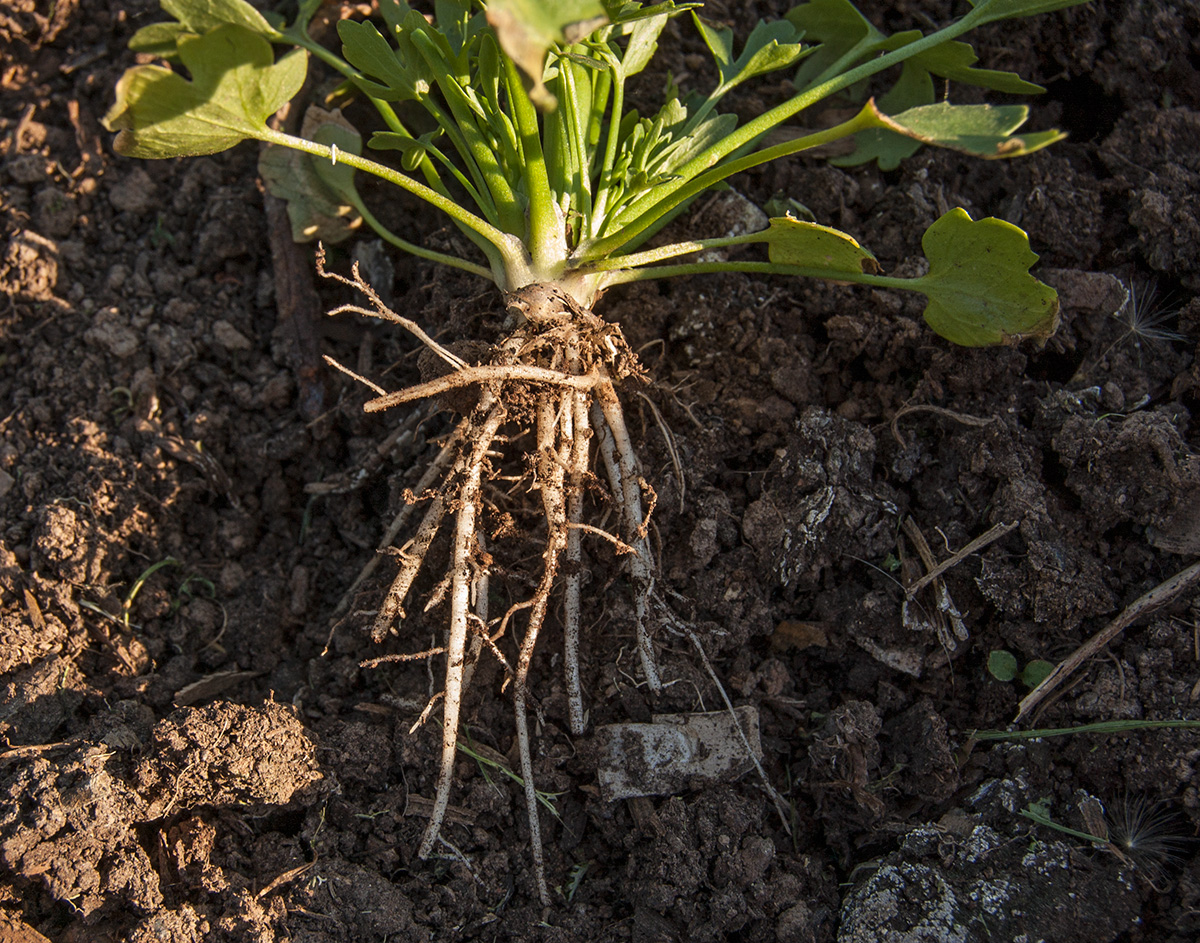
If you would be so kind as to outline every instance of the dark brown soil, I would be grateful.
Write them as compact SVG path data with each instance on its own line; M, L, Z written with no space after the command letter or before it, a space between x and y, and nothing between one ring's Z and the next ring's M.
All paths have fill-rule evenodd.
M414 606L405 637L374 646L368 633L390 560L331 629L335 608L430 461L452 415L425 408L366 417L363 388L313 368L313 353L329 353L394 390L420 376L413 341L379 325L280 318L280 288L251 146L208 159L143 163L117 158L100 126L134 29L158 17L156 3L16 0L0 8L0 805L0 937L67 941L702 940L1187 941L1200 934L1200 733L1178 729L973 743L970 732L1008 726L1026 688L988 675L990 651L1056 662L1200 553L1200 367L1200 8L1195 1L1093 5L987 29L975 39L985 67L1015 69L1051 90L1034 104L1032 126L1069 128L1070 141L1021 161L986 163L924 151L893 173L793 162L736 181L756 203L782 192L871 246L889 272L912 272L922 231L948 205L1022 224L1063 302L1063 326L1044 348L952 349L922 325L919 299L845 287L728 275L612 291L597 312L620 324L653 382L626 390L629 420L659 499L654 521L664 596L698 636L734 704L758 708L766 774L784 801L782 817L756 775L663 798L602 801L594 737L569 738L560 657L550 631L534 669L538 787L558 795L541 823L555 907L537 905L520 787L463 755L440 859L415 858L437 771L438 722L409 731L439 681L440 663L359 668L364 658L430 647L444 613ZM1129 628L1023 727L1059 728L1108 719L1200 720L1200 594L1193 589ZM591 727L724 706L691 642L663 625L655 639L667 688L657 700L638 682L629 590L606 546L590 547L583 674ZM487 339L503 309L478 282L401 258L379 267L397 308L451 341ZM957 638L931 587L905 609L900 570L924 571L903 520L913 520L940 561L999 523L1018 526L944 575L968 638ZM511 691L485 662L464 714L477 753L512 761ZM496 491L513 527L493 545L500 600L526 594L538 561L534 509ZM1020 816L1034 802L1077 831L1094 796L1116 821L1154 807L1160 824L1139 828L1123 857ZM890 30L952 15L949 1L866 4ZM697 41L682 27L647 83L702 68ZM745 30L787 4L712 2L708 12ZM436 242L453 238L417 206L387 209L404 233ZM1141 320L1115 316L1123 285L1136 288ZM680 461L672 462L651 402L673 434ZM320 285L323 307L350 300L338 286ZM340 247L329 264L346 272L351 248Z

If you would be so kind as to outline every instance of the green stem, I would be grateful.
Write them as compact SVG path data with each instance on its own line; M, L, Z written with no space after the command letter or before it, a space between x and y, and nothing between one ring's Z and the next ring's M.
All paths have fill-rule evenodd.
M627 212L637 214L633 222L611 235L589 246L581 257L591 259L609 255L633 239L663 213L658 207L678 205L679 200L670 200L675 191L685 187L730 154L753 142L776 126L824 98L905 60L967 32L982 20L987 3L982 3L959 20L923 38L863 64L841 75L812 87L754 119L712 146L675 171L676 182L665 184L638 200ZM724 174L714 179L721 179L729 174Z
M450 71L437 45L422 32L414 32L411 36L414 46L425 60L450 110L465 147L455 144L465 160L474 160L482 177L481 182L491 194L494 201L499 225L507 232L520 236L524 229L524 213L510 182L496 159L496 155L478 126L476 108L465 93L458 77ZM453 135L450 124L444 117L438 119L443 128ZM422 103L432 110L435 106L427 97Z
M607 211L612 182L612 170L615 162L620 136L620 126L623 115L625 77L622 65L616 63L614 56L610 68L613 77L612 108L602 165L597 180L592 214L588 222L587 238L594 239L601 231L599 227Z
M679 256L718 248L769 241L769 230L763 230L756 232L737 236L721 237L677 243L626 255L612 256L590 263L586 266L587 271L611 271L636 268Z
M587 129L580 127L578 111L574 104L579 93L572 62L564 57L559 62L560 74L567 100L560 103L560 108L565 109L565 121L570 157L570 165L575 171L569 187L574 193L570 208L581 215L584 220L592 218L591 180L588 170L588 150L586 138Z
M536 109L525 90L517 67L507 55L503 60L510 105L522 148L528 200L529 228L528 245L532 256L533 266L540 278L554 278L562 267L565 257L565 234L562 232L542 148Z
M474 157L474 149L467 141L456 120L447 115L432 99L427 96L421 99L422 104L446 134L460 156L475 185L475 192L479 194L476 206L496 225L503 226L495 200L482 172Z
M776 263L745 261L715 261L614 271L603 277L604 286L673 277L728 272L740 272L783 275L847 282L908 291L920 291L920 279L910 279L831 270L827 268L794 266Z
M504 288L514 275L518 280L528 271L528 262L523 248L517 240L461 207L449 198L393 169L370 159L342 150L334 151L331 147L264 127L257 136L266 142L285 146L334 161L341 161L347 165L376 176L424 200L443 212L456 222L473 231L495 247L503 261L507 275Z

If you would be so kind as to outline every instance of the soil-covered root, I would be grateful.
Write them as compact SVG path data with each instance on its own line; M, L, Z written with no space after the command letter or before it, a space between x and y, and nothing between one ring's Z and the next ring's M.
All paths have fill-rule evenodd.
M443 702L443 746L434 802L418 853L427 858L436 846L449 801L462 698L476 658L484 645L499 655L498 643L519 614L524 614L524 630L514 667L499 656L513 683L516 734L530 826L532 854L539 898L550 903L543 862L527 715L528 676L537 641L560 582L563 587L564 661L570 727L577 736L585 730L579 663L581 539L590 532L615 545L633 584L638 652L646 682L654 692L661 688L650 632L650 602L655 580L646 526L654 495L642 477L614 383L641 376L635 357L615 325L608 324L550 285L531 285L509 295L507 333L492 349L487 363L469 364L447 351L411 322L392 313L354 271L354 279L335 278L365 293L373 309L348 305L338 309L391 320L413 333L450 368L443 375L390 394L367 382L379 395L364 407L371 412L430 397L475 395L475 401L450 438L457 452L442 481L423 496L429 503L415 534L399 553L401 565L374 619L372 635L377 641L394 632L405 616L404 604L441 528L453 519L452 553L440 585L448 587L450 613L445 646L399 658L447 655ZM491 559L484 551L480 522L483 487L500 469L504 456L493 450L511 440L501 433L506 426L533 426L535 442L533 453L519 456L532 489L539 492L545 527L541 575L531 596L490 622L479 606ZM614 535L584 522L585 494L594 477L591 471L591 439L596 437L620 531Z

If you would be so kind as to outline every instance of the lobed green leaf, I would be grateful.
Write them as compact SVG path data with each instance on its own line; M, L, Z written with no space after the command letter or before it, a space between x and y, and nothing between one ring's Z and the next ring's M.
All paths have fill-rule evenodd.
M929 302L923 316L934 332L961 346L985 346L1014 343L1027 338L1043 340L1057 329L1059 304L1056 292L1030 275L1028 270L1039 257L1030 250L1027 235L1014 225L992 217L974 221L963 208L955 208L944 215L926 231L921 244L931 267L926 275L910 281L910 287L927 295Z
M410 56L407 61L402 61L392 46L369 21L346 20L338 21L337 30L343 45L343 54L348 62L370 78L356 79L356 83L369 95L384 101L417 100L428 92L432 77L417 55Z
M107 129L119 131L113 149L127 157L160 158L209 154L225 150L248 138L263 138L267 119L296 94L303 83L307 66L306 52L297 49L276 62L269 41L239 25L223 25L201 36L182 35L178 44L179 57L192 76L191 82L171 70L155 65L137 66L127 71L118 82L115 103L102 122Z

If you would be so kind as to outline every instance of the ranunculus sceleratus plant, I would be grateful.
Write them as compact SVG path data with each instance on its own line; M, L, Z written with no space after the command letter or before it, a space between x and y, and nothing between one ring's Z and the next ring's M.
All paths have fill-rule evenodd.
M1018 134L1029 113L1025 106L956 105L934 96L944 83L970 84L1013 94L1042 91L1014 74L977 68L975 54L957 37L987 23L1065 8L1083 0L973 0L964 16L932 32L881 33L847 0L813 0L771 23L759 22L739 49L730 31L701 18L698 3L615 0L433 0L422 13L401 0L378 0L377 18L339 21L340 54L315 42L307 31L321 0L302 0L292 23L240 0L160 0L172 21L146 26L130 46L167 61L127 70L105 121L124 156L158 158L215 153L250 138L269 144L260 165L270 188L287 198L298 234L336 232L336 220L353 214L405 252L491 279L509 298L508 333L479 364L466 362L372 298L374 312L412 330L446 365L442 377L368 401L371 411L469 386L478 396L443 452L448 464L375 621L376 639L395 631L411 586L439 529L451 527L441 765L433 810L419 853L432 852L447 808L463 687L482 645L504 658L496 644L516 617L525 625L511 677L539 896L547 901L527 721L527 671L553 595L561 583L570 728L578 735L586 728L578 665L581 538L596 535L616 545L632 586L640 667L651 690L661 687L652 642L655 578L645 512L648 495L616 389L640 370L618 327L591 313L603 290L628 282L718 271L818 277L925 294L927 324L953 343L982 346L1048 336L1057 323L1057 297L1027 271L1036 258L1020 228L953 209L935 222L921 240L928 271L915 279L885 276L870 251L844 232L787 215L758 232L649 246L647 242L698 195L742 171L851 136L856 142L844 165L874 160L887 170L925 144L996 160L1027 154L1063 137L1055 130ZM481 548L481 495L505 426L531 425L535 442L525 468L542 504L546 526L542 573L532 596L489 620L480 586L490 560ZM645 117L625 106L626 84L650 62L667 21L686 12L715 59L718 81L708 92L670 88L658 113ZM448 217L479 251L476 258L459 257L406 241L379 223L356 188L357 174L369 173L421 198ZM267 121L301 89L312 57L344 76L341 93L369 98L382 123L366 143L386 161L364 156L360 134L338 114L313 110L301 136L278 131ZM833 128L791 131L771 145L767 134L838 92L854 96L873 75L898 68L895 83ZM786 68L794 72L795 95L746 123L718 110L724 96L743 83ZM618 521L615 534L584 523L585 493L594 441ZM707 249L763 243L760 259L696 260ZM418 128L411 109L427 113Z

